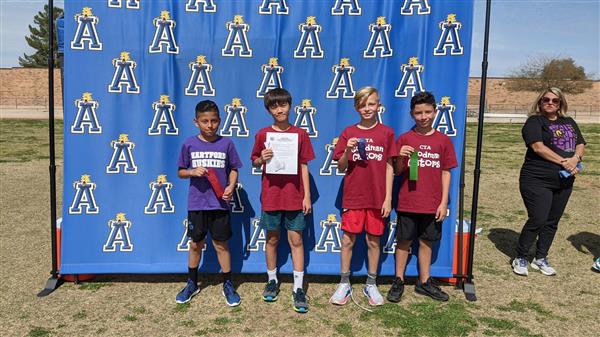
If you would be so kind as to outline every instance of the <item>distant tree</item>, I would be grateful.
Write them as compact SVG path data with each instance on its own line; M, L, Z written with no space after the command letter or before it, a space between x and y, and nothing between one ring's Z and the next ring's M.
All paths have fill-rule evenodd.
M19 64L24 67L48 67L48 55L49 42L48 25L49 9L48 5L44 5L44 10L39 12L34 17L34 25L29 25L29 30L31 34L25 38L29 46L33 48L35 51L32 55L23 54L23 57L19 57ZM53 36L54 42L54 53L55 67L59 67L58 58L58 52L56 36L56 24ZM63 10L60 8L54 7L54 21L63 14Z
M576 65L575 61L571 58L547 57L539 57L531 59L512 73L507 82L507 89L510 91L531 91L538 92L550 87L559 87L563 92L571 94L579 94L592 87L592 83L588 79L584 67Z

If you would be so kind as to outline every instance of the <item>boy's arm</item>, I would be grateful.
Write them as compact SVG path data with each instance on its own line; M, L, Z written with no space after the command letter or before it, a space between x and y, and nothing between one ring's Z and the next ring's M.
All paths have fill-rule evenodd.
M414 148L408 145L404 145L400 148L399 155L395 162L395 174L400 175L405 168L406 168L405 159L406 157L410 157L410 155L414 152Z
M258 167L262 166L263 163L262 162L261 157L260 157L256 158L256 159L252 161L252 166L254 167Z
M303 203L303 212L305 215L311 212L312 207L310 189L309 173L307 164L301 164L301 175L304 192L303 200L302 205Z
M273 150L271 149L263 149L261 152L260 156L252 161L252 166L256 167L260 167L270 159L273 157Z
M178 173L178 177L182 179L187 179L193 177L199 177L204 176L208 173L207 172L206 168L202 167L196 167L198 168L189 169L183 168L179 168Z
M266 149L260 133L255 136L255 143L252 150L251 158L253 167L260 167L270 159L273 157L273 151L270 149Z
M178 170L178 177L182 179L184 179L189 178L188 171L188 169L180 168Z
M235 189L237 182L238 174L238 170L236 169L232 169L229 174L228 179L228 184L225 188L223 194L222 199L226 201L230 201L231 200L233 196L233 192Z
M404 157L402 156L398 156L395 161L394 164L394 174L399 175L401 174L405 167L404 162Z
M440 204L437 209L436 214L436 221L441 222L445 219L447 212L449 188L450 186L451 174L449 170L442 170L442 198Z
M337 168L339 172L345 172L348 166L348 151L344 151L344 152L337 162Z
M351 153L352 149L358 144L358 138L354 137L349 139L346 145L346 147L342 155L338 160L338 164L337 167L339 172L345 172L348 167L348 162L349 158L348 157Z
M391 210L392 192L394 171L393 164L394 158L388 158L386 165L386 171L385 198L384 202L382 206L381 213L382 217L386 218L390 216Z

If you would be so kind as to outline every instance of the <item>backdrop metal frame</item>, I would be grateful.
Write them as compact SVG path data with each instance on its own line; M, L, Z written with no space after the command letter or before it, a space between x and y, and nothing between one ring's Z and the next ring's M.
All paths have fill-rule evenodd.
M480 167L482 147L487 76L491 0L486 0L486 10L483 55L478 120L477 139L471 212L471 222L469 228L469 237L467 257L467 267L466 274L463 274L463 233L465 161L466 151L466 137L464 138L463 151L463 161L461 169L459 195L460 201L458 222L458 268L455 276L458 280L456 285L463 289L466 299L470 301L476 301L475 286L473 280L473 269L474 243L477 220L477 214L480 174ZM49 295L61 285L64 281L58 270L57 214L55 145L54 98L54 0L48 0L48 32L50 32L48 51L48 98L49 148L50 199L50 217L52 270L44 288L36 296L41 297ZM467 134L465 124L465 135Z

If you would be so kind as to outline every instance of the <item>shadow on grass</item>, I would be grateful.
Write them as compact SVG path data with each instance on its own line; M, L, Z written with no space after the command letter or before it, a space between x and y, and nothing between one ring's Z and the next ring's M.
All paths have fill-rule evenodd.
M581 232L571 235L567 239L579 252L586 253L591 253L594 258L600 257L600 235L589 232Z
M184 286L187 278L187 274L102 274L100 275L94 275L91 279L84 282L80 282L78 289L96 291L102 288L110 286L116 283L129 283L133 282L138 283L180 283ZM198 278L200 291L211 286L214 286L222 283L222 277L218 274L207 274L201 273ZM234 273L234 283L236 279L236 275Z
M497 250L498 250L508 257L510 258L514 257L516 253L516 249L520 233L510 229L502 228L492 228L489 232L488 237L494 244Z
M95 290L105 286L109 286L115 283L129 283L133 282L138 283L181 283L183 288L187 278L187 274L109 274L95 275L91 280L80 283L80 288ZM223 280L220 273L199 273L198 280L200 291L208 287L222 284ZM240 274L232 273L232 279L236 287L245 282L262 282L266 281L266 274Z
M180 283L184 286L187 278L187 274L102 274L93 276L93 278L84 282L79 282L78 289L95 291L119 283ZM332 284L332 293L340 279L340 275L309 275L304 276L304 289L308 292L312 283L317 284ZM243 274L233 273L232 278L235 288L245 283L266 283L267 279L266 273L255 273ZM222 284L223 280L221 274L217 273L199 273L198 280L200 291L209 287ZM278 280L283 284L293 284L293 274L278 274ZM379 284L391 284L393 280L393 276L381 276L377 278ZM365 276L352 276L350 281L354 284L360 284L365 282ZM406 279L406 285L412 285L416 284L416 278L411 277ZM440 285L447 285L446 283L435 281Z

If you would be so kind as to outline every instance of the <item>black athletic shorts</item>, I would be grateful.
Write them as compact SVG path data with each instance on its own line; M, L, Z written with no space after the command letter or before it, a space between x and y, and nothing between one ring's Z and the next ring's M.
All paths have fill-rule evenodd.
M198 211L188 211L188 225L187 234L193 242L198 242L203 240L206 236L210 229L211 238L216 241L226 241L231 238L232 234L230 219L230 215L228 210L202 210Z
M396 237L398 241L411 241L417 238L423 240L432 242L441 240L441 230L442 223L435 220L435 214L424 214L404 212L398 212L398 223L396 229Z

